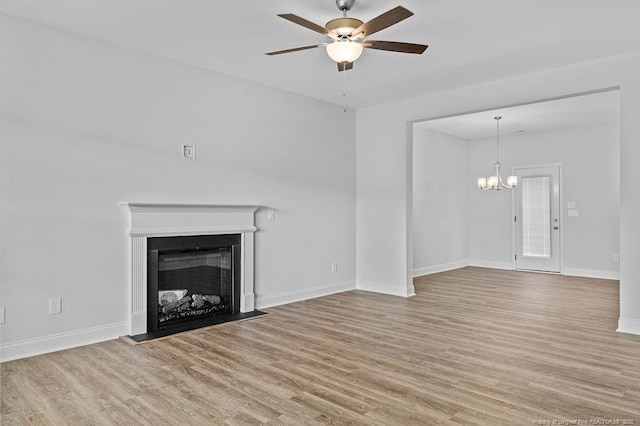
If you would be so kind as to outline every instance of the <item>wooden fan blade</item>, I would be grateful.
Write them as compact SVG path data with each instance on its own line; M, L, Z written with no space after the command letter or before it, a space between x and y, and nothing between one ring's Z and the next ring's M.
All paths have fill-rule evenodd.
M428 45L424 45L411 43L400 42L382 41L366 40L361 44L366 48L397 52L403 53L422 54L428 47Z
M367 36L391 26L413 15L413 13L401 6L398 6L363 24L351 33L351 36L355 36L362 33Z
M305 19L294 14L279 14L278 16L297 24L316 32L317 32L323 35L327 35L328 31L323 27L319 25Z
M350 70L353 68L353 62L344 62L342 63L337 63L339 73L340 72Z
M264 53L267 55L271 56L276 55L293 52L311 49L316 48L322 46L324 46L324 44L319 44L315 45L311 45L300 47L287 49Z

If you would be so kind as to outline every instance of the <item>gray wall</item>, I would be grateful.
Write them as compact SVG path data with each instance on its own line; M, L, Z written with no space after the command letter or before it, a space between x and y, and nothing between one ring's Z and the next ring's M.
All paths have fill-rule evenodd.
M276 221L267 220L265 210L257 213L255 284L258 306L294 300L355 286L355 127L353 111L345 113L341 107L257 85L89 38L2 15L2 92L0 96L0 177L1 305L6 307L6 323L1 326L3 351L39 341L35 349L53 349L63 336L70 345L86 343L95 337L116 337L127 316L128 304L127 212L118 202L247 204L267 206L276 210ZM197 161L184 161L180 156L182 142L197 145ZM62 296L63 314L48 315L48 299ZM338 272L331 273L331 262L338 262Z

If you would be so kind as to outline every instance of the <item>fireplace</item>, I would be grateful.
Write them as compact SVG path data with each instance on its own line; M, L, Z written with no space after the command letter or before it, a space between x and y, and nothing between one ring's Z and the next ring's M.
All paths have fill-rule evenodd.
M164 328L215 317L229 316L240 312L240 284L241 280L240 263L240 234L225 235L181 236L148 238L147 246L147 331L151 332Z
M188 329L207 326L216 323L217 319L231 317L242 318L256 315L254 288L254 252L255 214L259 206L243 205L130 203L122 203L129 213L128 218L130 283L129 292L129 332L131 337L151 335L140 339L159 337L173 333L175 329ZM203 288L189 279L186 284L176 281L180 275L197 276L199 270L204 276L203 281L212 285ZM167 303L176 302L188 295L191 299L187 309L185 298L176 310L171 307L163 309ZM148 258L157 255L158 265L150 269ZM186 319L193 316L204 319L194 320ZM230 282L225 278L229 273L232 278ZM161 318L160 312L167 315ZM229 272L229 261L232 267Z

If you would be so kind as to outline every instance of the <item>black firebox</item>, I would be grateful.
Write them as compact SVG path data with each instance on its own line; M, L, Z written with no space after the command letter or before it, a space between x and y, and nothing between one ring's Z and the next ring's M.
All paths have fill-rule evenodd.
M147 333L213 317L231 316L240 313L240 287L241 237L240 234L208 235L147 238Z

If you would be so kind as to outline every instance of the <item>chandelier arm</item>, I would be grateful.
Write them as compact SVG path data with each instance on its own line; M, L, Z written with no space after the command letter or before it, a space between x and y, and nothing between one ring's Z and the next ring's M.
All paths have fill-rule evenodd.
M500 190L502 187L506 187L505 186L502 180L501 173L501 164L498 160L495 165L496 175L497 179L497 183L496 190Z

